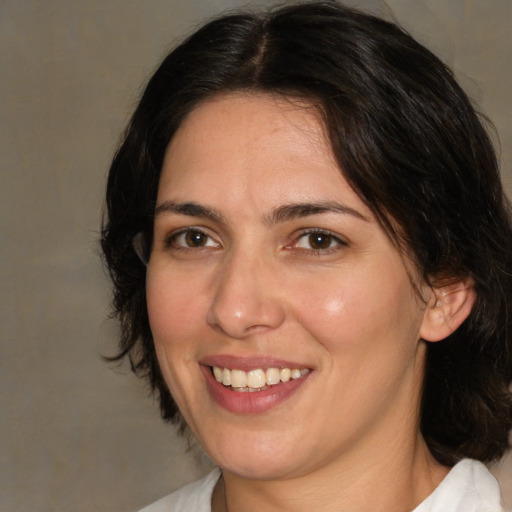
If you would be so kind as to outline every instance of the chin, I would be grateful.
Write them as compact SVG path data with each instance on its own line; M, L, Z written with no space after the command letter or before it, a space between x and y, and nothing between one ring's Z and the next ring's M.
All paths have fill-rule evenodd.
M296 469L305 467L297 448L301 443L294 442L290 436L278 435L275 431L267 435L258 432L234 431L228 438L211 440L204 448L215 463L225 471L234 474L241 478L246 478L258 480L274 480L294 476L301 472Z

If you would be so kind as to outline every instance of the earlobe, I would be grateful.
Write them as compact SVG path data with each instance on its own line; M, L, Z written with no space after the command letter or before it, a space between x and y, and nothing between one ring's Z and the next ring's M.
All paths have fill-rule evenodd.
M432 291L432 296L425 311L423 320L420 331L421 338L427 341L434 342L442 340L449 336L464 322L471 312L476 296L472 279L468 278L460 281L454 281L442 286L433 288Z

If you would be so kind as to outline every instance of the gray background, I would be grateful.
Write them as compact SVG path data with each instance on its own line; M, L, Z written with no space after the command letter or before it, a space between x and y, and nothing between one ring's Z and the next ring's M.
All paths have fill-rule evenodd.
M109 291L98 257L97 241L105 176L116 145L145 79L169 48L203 18L231 6L247 4L236 0L0 0L0 213L0 278L0 412L0 511L91 511L130 512L195 478L207 469L198 453L184 454L185 446L170 427L163 425L144 385L131 376L125 367L111 369L101 360L100 354L112 353L116 327L107 319ZM496 126L500 137L504 180L512 192L512 102L511 85L512 0L388 0L388 6L379 1L349 1L393 17L455 69L458 78ZM495 470L502 480L508 500L512 504L512 460L510 456Z

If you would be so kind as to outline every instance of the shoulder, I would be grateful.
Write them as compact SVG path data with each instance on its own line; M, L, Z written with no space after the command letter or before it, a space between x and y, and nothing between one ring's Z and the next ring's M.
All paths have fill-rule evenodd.
M187 485L173 493L163 498L139 511L140 512L211 512L211 498L214 487L220 476L220 470L217 468L202 479Z
M465 459L456 464L438 487L425 501L412 512L503 512L500 489L497 481L482 463L474 460Z

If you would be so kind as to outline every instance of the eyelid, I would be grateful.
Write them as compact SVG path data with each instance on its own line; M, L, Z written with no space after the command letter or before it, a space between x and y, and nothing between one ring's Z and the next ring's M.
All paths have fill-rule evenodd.
M200 226L184 226L176 229L167 234L164 238L164 245L166 249L183 250L196 250L205 249L213 247L221 247L221 245L215 236L211 234L210 230ZM185 235L190 232L196 232L200 233L204 235L214 242L214 245L209 245L194 247L189 247L183 244L177 244L175 243L178 237Z
M347 247L349 243L339 235L327 229L321 228L304 228L298 231L300 232L295 232L291 241L285 248L291 249L294 248L307 252L311 252L319 254L326 254L335 251L341 247ZM331 238L337 245L330 247L324 249L304 248L296 246L300 240L313 234L319 234L331 237Z

